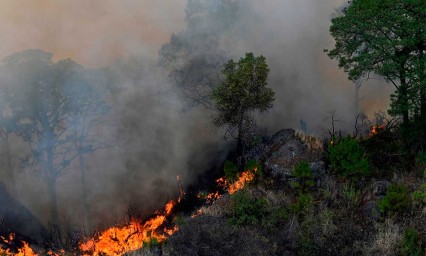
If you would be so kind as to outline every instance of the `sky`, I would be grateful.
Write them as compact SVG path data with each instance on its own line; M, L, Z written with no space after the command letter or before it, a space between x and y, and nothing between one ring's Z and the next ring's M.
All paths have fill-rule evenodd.
M48 0L1 0L0 5L0 31L2 35L2 42L0 46L0 59L18 51L37 48L53 52L56 59L71 58L87 67L97 67L106 65L118 58L136 53L155 56L161 45L169 40L171 33L183 29L185 24L184 20L185 0L119 0L92 0L88 1Z

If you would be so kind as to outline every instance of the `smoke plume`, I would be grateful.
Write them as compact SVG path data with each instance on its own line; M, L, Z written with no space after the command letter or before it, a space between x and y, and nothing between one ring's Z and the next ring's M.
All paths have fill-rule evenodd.
M281 128L298 128L301 118L307 123L309 132L319 134L319 127L328 128L327 118L330 111L336 111L341 129L350 129L355 122L354 85L338 67L336 62L329 59L322 50L333 46L333 41L328 32L331 18L344 1L288 0L248 1L194 0L149 0L43 1L5 0L0 3L0 30L3 35L0 47L0 59L26 49L41 49L54 53L54 60L70 58L87 68L99 72L101 79L112 92L108 99L112 109L108 119L108 127L99 128L105 138L117 140L116 145L95 152L87 156L88 201L91 207L92 226L121 221L131 203L146 214L178 194L177 174L181 176L185 186L193 181L195 174L207 169L206 163L225 147L222 131L213 127L211 123L212 111L199 106L187 111L185 102L169 77L169 72L158 66L158 53L162 46L170 43L172 34L182 37L190 43L201 31L218 45L200 45L207 56L220 50L227 58L238 59L246 52L253 52L255 56L264 55L270 68L269 85L277 93L273 108L267 115L257 117L257 123L262 132L270 134ZM16 195L45 225L49 223L49 202L46 185L30 166L22 164L25 159L30 161L31 154L19 138L14 137L10 140L12 160L16 183ZM82 225L83 208L80 178L76 162L72 163L58 180L60 217L64 226L77 227ZM370 114L387 108L392 87L377 80L369 80L361 89L361 110ZM200 8L197 27L191 27L185 14L192 8ZM230 2L236 9L224 12L217 9L220 3ZM0 178L4 183L8 183L8 170L2 168ZM210 13L208 20L203 20L203 13Z

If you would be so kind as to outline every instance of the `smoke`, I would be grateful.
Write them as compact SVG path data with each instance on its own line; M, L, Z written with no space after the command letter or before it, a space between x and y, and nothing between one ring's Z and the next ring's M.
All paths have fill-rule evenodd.
M153 0L46 1L5 0L0 5L0 30L4 36L0 48L0 58L25 49L38 48L54 53L54 60L70 58L88 68L98 69L104 81L114 81L116 89L108 100L112 107L108 128L101 129L104 136L121 142L113 147L101 150L86 156L88 193L94 227L115 222L122 219L130 203L147 213L159 207L169 199L177 195L176 175L182 176L185 185L194 179L193 175L207 169L205 165L214 154L224 147L221 132L210 125L212 112L200 107L185 112L185 102L176 92L175 86L168 78L168 74L158 67L158 52L163 44L168 43L172 33L182 33L190 42L196 33L203 31L207 37L213 33L218 44L209 48L216 50L220 48L229 58L238 59L248 52L265 56L270 68L269 86L274 89L276 96L274 106L268 114L258 117L257 123L261 130L270 134L281 128L298 128L300 118L307 122L309 132L318 133L318 126L329 128L324 121L330 111L336 111L342 128L352 127L354 122L354 84L346 79L346 75L323 53L323 49L333 47L333 41L328 32L330 21L335 9L346 1L340 0L329 0L325 1L307 0L230 1L238 7L231 12L214 12L221 1L215 0L199 6L195 0L187 2L183 0L165 1ZM30 157L22 142L15 138L11 150L18 179L17 195L28 208L46 224L49 220L49 203L46 186L31 169L20 166L18 159ZM81 185L77 164L73 162L58 180L60 217L62 222L70 226L80 226L83 213ZM369 113L387 108L389 91L393 89L379 81L369 81L361 90L361 109ZM206 22L201 14L197 28L187 27L184 10L200 7L215 14ZM230 21L229 26L223 27L224 21ZM7 181L7 176L3 174L0 180Z

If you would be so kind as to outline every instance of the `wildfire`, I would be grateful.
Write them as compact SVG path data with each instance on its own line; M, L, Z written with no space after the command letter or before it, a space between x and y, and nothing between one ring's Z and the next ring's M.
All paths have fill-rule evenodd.
M30 248L29 244L24 241L23 240L23 244L22 248L19 248L17 253L14 253L9 250L11 249L7 249L5 250L0 248L0 255L5 255L10 256L14 255L19 256L36 256L37 254ZM3 241L8 244L11 244L15 238L15 234L11 233L13 234L10 234L8 239L1 237L2 241Z
M217 183L219 187L221 187L225 189L227 193L232 194L233 194L240 190L244 188L246 184L252 182L255 177L256 171L257 173L257 168L252 169L254 170L247 170L240 173L237 180L235 182L231 183L224 177L222 177L216 180L216 184ZM222 196L218 191L210 193L207 196L203 197L206 201L206 203L213 203ZM198 209L191 217L191 218L195 218L203 214L202 209Z
M129 224L119 227L112 227L104 231L83 243L81 243L79 247L84 256L95 255L122 255L128 252L142 248L146 243L150 243L154 241L158 242L162 242L178 230L176 225L170 226L165 226L168 217L172 214L174 206L176 205L176 201L169 201L164 207L164 209L156 212L155 216L142 223L137 220L131 220ZM232 183L228 181L223 177L216 181L219 187L223 188L228 194L233 194L244 188L246 184L250 182L254 179L257 168L253 170L247 170L240 173L237 180ZM38 256L30 247L28 243L24 242L22 248L18 249L18 253L12 253L9 249L5 250L0 248L0 255L13 256L11 255L26 256ZM218 190L203 197L207 203L212 203L222 196ZM11 244L15 238L15 234L11 234L8 239L0 237L4 243ZM178 180L180 191L180 195L178 201L183 197L184 193L180 183L180 179L178 176ZM191 217L194 217L203 214L201 210L197 210L199 211ZM47 255L58 255L49 251ZM64 255L64 250L60 252Z
M233 183L230 184L227 180L223 177L217 180L218 185L223 187L226 188L226 189L229 194L233 194L242 189L246 186L245 185L253 180L257 171L257 167L256 169L255 167L253 171L249 170L240 173L237 180Z
M123 227L113 227L104 231L97 237L87 241L88 242L80 244L80 248L84 253L84 255L121 255L127 252L142 248L145 242L148 243L154 239L158 242L161 242L178 230L177 226L169 228L166 227L162 229L161 228L165 223L167 218L172 212L175 202L170 200L165 206L163 211L158 211L156 216L143 223L138 222L137 220L133 220L127 225Z
M385 127L385 125L373 125L369 135L369 137L373 136L379 133L379 131L383 130Z

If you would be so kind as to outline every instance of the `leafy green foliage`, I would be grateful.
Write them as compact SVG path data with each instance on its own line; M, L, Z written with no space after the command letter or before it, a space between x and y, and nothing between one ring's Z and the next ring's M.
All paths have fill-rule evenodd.
M343 138L329 148L329 160L333 169L339 176L343 177L347 177L354 180L360 177L369 176L371 172L371 166L367 158L364 153L363 149L358 141L350 137L345 137L347 138Z
M412 193L412 197L414 205L417 206L422 206L426 205L426 183L424 183L420 185L418 189L417 189Z
M426 2L422 0L375 0L353 0L340 16L333 18L330 31L335 40L335 47L329 52L329 56L339 60L339 66L348 72L350 80L354 80L374 72L382 76L396 86L396 93L390 97L392 101L390 114L396 116L402 116L404 124L402 131L406 137L410 136L413 140L415 135L425 136L426 106L426 82L424 69L426 61L424 28L426 27L426 20L423 15L426 11Z
M238 178L238 169L236 165L231 161L227 160L224 165L224 171L225 177L228 181L233 182Z
M266 208L267 204L266 200L262 198L254 198L249 192L245 190L241 190L232 196L232 214L230 219L230 223L236 225L252 225L261 224L265 219L268 213Z
M311 209L313 205L313 199L312 195L308 194L300 194L296 200L295 202L290 205L290 210L295 214L301 216L303 215Z
M314 177L312 171L309 166L309 165L306 161L302 160L302 161L295 165L294 169L292 174L297 178L297 181L293 181L291 182L291 186L295 189L299 191L299 193L303 192L307 192L312 189L315 185Z
M266 223L264 224L271 226L282 225L288 220L289 216L289 212L287 208L283 206L273 209L272 209L272 210L266 220Z
M420 235L418 231L412 228L407 228L409 229L404 230L401 246L402 255L405 256L421 256L426 252L422 248L422 241Z
M269 69L264 56L255 57L252 53L246 53L245 57L236 62L232 60L228 61L224 66L222 73L224 76L224 81L215 88L212 94L218 113L214 120L214 124L219 127L224 125L228 126L228 134L237 139L239 150L242 150L243 143L249 138L254 126L254 120L252 116L253 112L258 110L263 112L271 108L274 100L274 93L271 88L266 88Z
M416 165L420 167L421 168L425 168L426 166L426 152L422 150L418 152L416 158Z
M408 194L407 189L404 185L400 185L394 184L388 187L387 194L378 203L379 211L384 214L388 215L394 213L402 213L408 208L409 204L409 196Z
M252 172L254 175L255 179L263 176L262 168L261 164L257 161L252 159L253 160L248 161L248 162L244 168L244 170L248 170Z
M298 255L305 256L310 256L319 255L319 247L316 243L311 237L301 236L300 235L298 242Z

